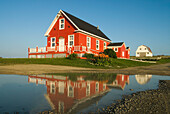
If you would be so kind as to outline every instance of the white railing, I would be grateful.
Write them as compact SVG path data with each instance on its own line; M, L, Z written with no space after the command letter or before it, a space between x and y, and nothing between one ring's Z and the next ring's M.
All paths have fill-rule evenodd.
M42 53L50 51L52 51L61 52L59 51L63 52L67 51L69 54L71 51L82 52L86 52L87 48L86 46L75 46L68 48L69 47L65 45L62 49L64 50L61 50L63 51L59 50L59 46L51 47L40 47L32 48L28 48L30 54L31 53Z
M36 48L30 48L30 53L36 53Z
M74 51L80 51L80 46L74 46Z
M55 47L47 47L47 51L55 51Z
M46 52L46 47L39 47L38 50L38 52Z
M86 51L86 46L82 46L82 51Z

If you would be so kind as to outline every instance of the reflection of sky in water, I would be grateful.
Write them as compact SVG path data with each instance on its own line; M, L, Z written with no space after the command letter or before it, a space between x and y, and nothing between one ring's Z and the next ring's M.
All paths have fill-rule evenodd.
M51 108L49 102L44 96L44 94L50 94L48 91L50 89L50 85L49 88L48 90L46 83L42 84L36 84L36 82L30 83L28 83L28 76L10 75L0 75L0 112L26 112L35 113L46 110L50 110ZM85 112L95 111L99 108L103 108L112 103L117 99L121 99L122 95L125 95L133 93L138 91L142 91L150 89L156 89L158 88L159 80L170 80L170 76L157 76L153 75L148 82L142 85L137 82L135 76L136 75L131 76L125 75L127 76L121 75L120 74L121 78L116 77L116 80L120 81L125 80L129 80L129 85L126 81L126 84L124 88L118 89L113 86L108 93L95 100L94 99L90 99L91 104L87 103L89 104L86 103L90 101L86 101L85 103L82 103L84 107L79 110L79 104L75 111L76 113ZM56 95L51 94L54 98L55 100L54 102L58 101L62 101L62 99L56 100L58 98L54 96ZM60 77L57 78L59 79L63 80L67 78L65 77L63 78L60 74ZM68 79L65 83L64 81L65 85L67 82L71 84L73 82L69 80ZM92 83L97 82L92 80L91 80ZM68 89L63 90L67 92L68 92ZM130 91L130 89L134 89L134 91ZM59 84L59 80L57 83ZM48 78L51 77L50 75ZM56 79L53 80L57 80L57 79L56 77ZM49 82L50 84L50 79ZM76 89L76 84L75 87ZM78 90L78 85L77 88ZM57 93L57 88L56 91ZM72 103L71 106L73 105Z
M28 84L28 77L26 76L8 75L0 75L0 112L25 112L30 111L28 112L33 113L41 111L43 109L49 109L49 106L45 98L44 99L44 95L46 92L46 87L44 86L38 85L40 86L35 86L35 84Z

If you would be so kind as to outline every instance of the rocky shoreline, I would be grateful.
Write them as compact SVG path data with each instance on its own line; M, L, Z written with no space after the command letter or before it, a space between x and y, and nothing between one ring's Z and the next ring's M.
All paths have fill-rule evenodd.
M159 88L155 90L142 91L140 92L134 93L130 95L124 96L122 100L118 100L117 103L112 104L112 105L107 107L104 111L104 113L108 113L113 114L111 113L118 114L125 114L123 113L130 114L135 114L133 113L140 114L152 113L165 114L169 114L170 112L170 80L165 80L167 81L160 80L159 83Z

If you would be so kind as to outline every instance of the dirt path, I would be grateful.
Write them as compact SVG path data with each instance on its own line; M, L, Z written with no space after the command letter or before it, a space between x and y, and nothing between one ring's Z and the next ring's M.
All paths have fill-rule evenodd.
M84 68L76 67L66 66L52 65L34 64L25 64L7 65L1 65L0 68L0 74L17 74L24 75L35 74L52 73L67 73L71 72L82 73L119 73L132 75L137 74L145 74L162 75L166 75L170 76L170 63L166 63L168 64L162 64L149 66L133 67L126 68L122 69L100 69Z

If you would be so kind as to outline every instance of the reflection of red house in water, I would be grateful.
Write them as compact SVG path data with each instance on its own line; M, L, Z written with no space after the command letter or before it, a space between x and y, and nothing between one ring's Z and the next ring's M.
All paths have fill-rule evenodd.
M46 98L50 104L52 108L53 109L54 109L58 112L62 113L66 112L70 112L78 106L78 104L80 104L86 101L96 97L103 94L104 93L108 92L109 88L106 85L106 83L97 81L85 81L83 78L83 76L77 77L77 81L72 81L68 79L70 78L63 76L44 75L40 75L36 76L30 76L28 77L28 81L29 83L44 84L47 86L47 95L45 95Z
M126 84L129 84L129 75L117 74L116 78L111 84L107 84L108 87L112 87L117 88L124 89Z

